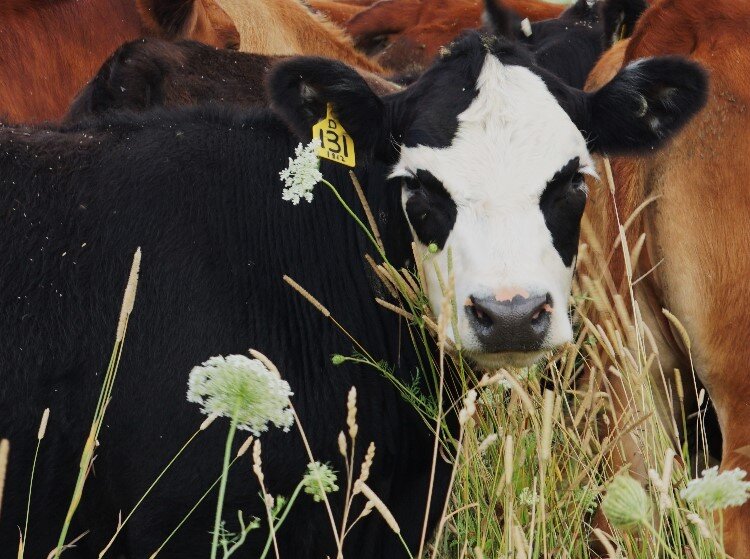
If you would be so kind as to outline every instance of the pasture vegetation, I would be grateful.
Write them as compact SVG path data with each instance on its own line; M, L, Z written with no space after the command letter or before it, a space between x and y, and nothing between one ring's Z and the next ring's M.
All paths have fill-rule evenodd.
M697 390L692 371L682 371L666 402L659 401L654 383L660 382L658 353L633 301L631 267L644 243L629 248L623 232L617 247L601 247L584 219L577 277L570 303L577 330L576 340L537 366L519 370L475 371L446 333L455 326L456 307L452 274L442 278L443 302L439 320L432 313L421 285L436 247L414 247L415 270L395 269L384 254L377 227L353 173L362 208L343 207L356 220L372 243L372 255L365 256L392 299L377 302L402 317L414 344L425 351L421 377L408 384L396 379L389 364L378 361L354 340L352 355L332 355L335 365L353 362L366 365L392 383L415 408L435 435L433 461L446 460L452 465L451 492L434 535L424 531L419 551L411 557L435 558L645 558L722 558L721 509L745 502L750 486L740 471L719 474L712 468L700 480L690 480L708 466L705 435L698 415L697 460L680 434L691 419L681 412L685 393ZM231 423L221 475L201 498L217 501L211 558L228 558L241 548L251 529L268 533L262 558L277 556L276 533L298 498L311 498L327 509L339 556L349 529L365 516L378 513L397 535L400 524L366 482L379 450L370 442L358 439L357 395L353 388L346 403L347 418L337 442L346 470L337 473L313 455L293 405L293 387L264 355L252 350L250 356L213 357L191 372L188 396L208 416L164 470L174 467L181 452L222 415ZM110 400L136 290L140 253L136 253L109 368L80 463L80 472L58 547L50 556L58 558L79 535L68 536L68 527L82 496L95 454L99 432ZM276 495L264 483L261 440L270 423L299 431L308 454L308 471L291 495ZM246 518L241 511L224 510L223 499L227 471L252 447L253 470L266 506L267 518ZM284 176L289 201L312 200L312 189L321 178L309 147L301 148ZM617 289L605 266L607 257L624 258L629 282L624 293ZM291 277L285 281L341 329L338 319ZM346 503L342 518L335 518L327 496L344 491ZM110 545L160 479L160 474L132 511L124 511ZM12 455L5 440L0 445L0 498L7 459ZM232 438L242 429L252 432L232 457ZM230 534L223 526L228 515L239 518L240 532ZM637 457L643 477L639 479L623 456ZM368 448L362 464L355 463L355 444ZM49 411L45 411L38 435L42 445ZM318 195L339 195L335 186L323 181L327 187ZM31 534L22 531L17 556L23 558L23 543ZM666 313L676 330L685 333L676 317ZM610 179L597 188L613 188Z

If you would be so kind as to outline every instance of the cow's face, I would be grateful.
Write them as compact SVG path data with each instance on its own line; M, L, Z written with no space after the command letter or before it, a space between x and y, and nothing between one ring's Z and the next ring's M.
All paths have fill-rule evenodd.
M465 88L473 93L471 100L459 98L454 106L469 105L452 117L455 125L448 138L430 132L435 113L425 112L426 118L409 119L392 176L401 179L403 208L416 242L424 255L428 295L434 312L439 313L452 259L458 328L448 336L460 338L461 345L488 366L510 361L526 362L537 354L570 340L572 333L567 307L575 263L580 223L586 201L586 189L582 174L591 173L592 163L585 139L539 76L524 66L503 64L498 57L487 53L475 82ZM430 89L419 100L429 106L435 95L449 98L454 91Z
M510 43L468 35L407 90L381 99L363 90L362 78L349 74L349 86L342 86L342 66L317 59L312 71L301 66L312 61L286 63L271 76L271 97L280 113L302 133L325 109L325 103L333 103L339 119L361 149L392 163L391 178L400 184L401 205L415 241L425 258L428 297L435 315L441 312L449 275L453 276L457 328L449 327L447 332L481 365L492 367L533 362L542 353L573 339L567 304L574 270L580 223L587 197L582 175L592 172L592 151L622 152L655 148L682 126L704 104L707 81L699 67L679 58L654 58L628 67L599 92L588 94L568 87L535 66L527 54ZM291 92L298 92L294 102L288 102Z

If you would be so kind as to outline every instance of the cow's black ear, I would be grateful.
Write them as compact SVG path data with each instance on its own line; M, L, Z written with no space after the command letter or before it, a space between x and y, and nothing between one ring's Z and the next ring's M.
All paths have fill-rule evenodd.
M169 66L173 61L174 56L169 48L170 43L157 39L140 39L123 45L104 63L99 71L84 89L80 91L70 106L65 118L66 122L75 122L89 116L96 115L112 109L126 109L142 111L152 107L163 105L165 97L164 84L170 72Z
M503 0L485 0L485 7L483 15L484 23L494 35L510 38L515 38L519 35L521 22L521 18L512 10L506 6Z
M636 23L642 14L648 7L646 0L605 0L600 3L601 18L604 28L604 44L605 48L609 48L614 43L622 39L628 38L632 33Z
M267 88L272 107L295 133L306 141L310 140L313 126L326 116L327 105L331 104L334 115L352 138L358 152L366 156L372 154L377 145L388 134L384 129L384 103L356 71L340 62L318 57L298 57L276 64L267 77Z
M614 154L649 150L659 147L677 132L705 105L708 91L708 78L701 66L684 58L673 56L640 59L631 63L624 68L608 83L599 90L586 95L584 106L587 115L577 123L587 137L592 151Z

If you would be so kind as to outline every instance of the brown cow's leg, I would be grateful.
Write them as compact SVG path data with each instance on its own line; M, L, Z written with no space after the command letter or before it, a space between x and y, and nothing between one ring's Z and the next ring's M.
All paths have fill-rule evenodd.
M710 391L715 402L723 437L723 455L721 470L730 470L740 468L750 473L750 387L730 383L715 383ZM743 506L724 509L723 514L725 544L727 552L735 559L750 559L750 501Z

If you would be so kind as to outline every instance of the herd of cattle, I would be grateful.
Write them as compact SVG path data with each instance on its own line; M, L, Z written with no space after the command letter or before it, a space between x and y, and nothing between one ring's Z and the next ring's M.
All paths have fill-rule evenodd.
M336 444L346 393L353 384L359 391L360 440L376 442L371 484L399 522L405 542L417 551L431 471L432 434L386 380L360 366L332 366L330 354L353 351L334 325L281 281L287 273L320 300L371 354L394 365L396 377L410 383L421 361L395 315L374 303L379 292L364 261L368 242L332 197L321 191L309 205L283 202L279 172L330 106L355 143L358 175L393 265L413 267L412 242L426 257L427 291L434 313L442 311L440 280L451 256L459 311L454 335L480 368L528 364L574 336L567 309L584 211L595 225L604 246L614 246L621 222L634 215L627 234L633 244L645 232L646 244L632 270L639 311L653 333L664 371L695 369L716 408L723 439L722 467L750 469L750 343L744 301L750 275L750 209L744 184L750 173L750 3L733 0L579 0L567 9L535 0L240 0L6 0L0 4L0 251L0 437L10 439L10 461L0 519L0 556L16 555L41 410L53 410L37 464L25 556L45 558L59 534L114 335L120 300L133 252L142 246L141 280L118 378L92 472L70 534L86 534L65 556L95 558L117 526L119 511L129 510L201 420L184 396L187 371L207 358L258 348L279 366L295 393L294 401L316 457L342 471ZM155 550L217 476L224 435L208 429L144 502L110 552L113 557L144 558ZM326 557L335 548L324 508L307 498L294 507L278 538L281 557ZM290 495L307 465L301 440L278 430L263 435L266 484L274 494ZM376 515L369 515L347 536L345 556L365 559L406 556L399 540ZM212 506L199 507L159 556L207 558ZM231 473L225 509L265 517L252 477L240 468ZM750 558L750 504L725 511L726 549L736 558ZM359 207L345 166L323 161L321 171L352 207ZM450 466L438 462L429 522L433 526L447 493ZM610 157L615 193L599 183L605 154ZM677 315L693 341L688 346L661 309ZM266 536L250 534L245 553L255 557ZM624 278L626 266L612 258L614 281ZM343 507L343 496L332 494L334 515Z

